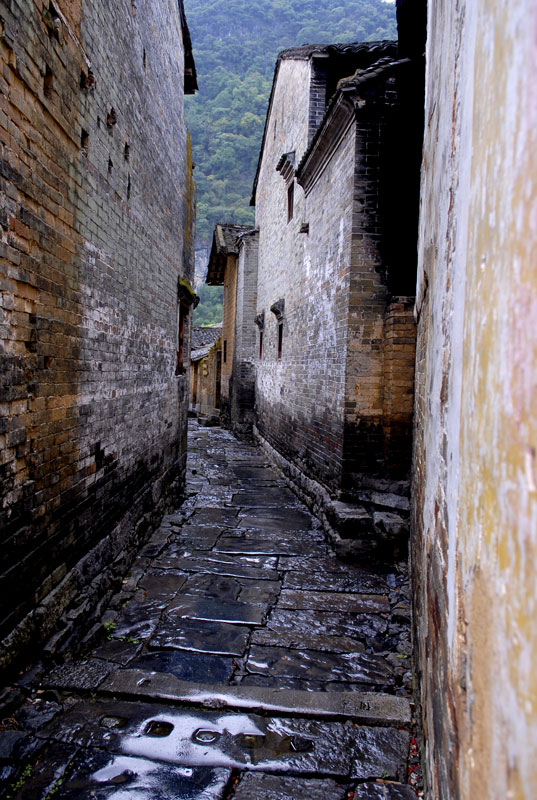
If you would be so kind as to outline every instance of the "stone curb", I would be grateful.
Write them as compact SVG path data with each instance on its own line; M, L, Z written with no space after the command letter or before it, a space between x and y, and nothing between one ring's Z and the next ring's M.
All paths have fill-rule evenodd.
M304 717L349 719L365 725L407 727L411 721L411 708L407 699L386 694L353 692L345 693L315 693L299 690L197 684L180 680L169 674L145 672L140 670L122 670L108 677L99 687L99 693L134 697L147 700L157 700L195 705L212 709L225 708L293 715Z

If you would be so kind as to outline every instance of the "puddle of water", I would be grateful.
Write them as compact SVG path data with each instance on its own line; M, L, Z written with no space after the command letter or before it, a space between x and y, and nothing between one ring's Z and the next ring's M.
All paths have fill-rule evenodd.
M95 771L84 780L78 780L71 787L85 797L105 797L109 800L202 800L219 800L230 774L223 770L196 769L191 767L157 763L144 759L128 756L114 756L105 766Z

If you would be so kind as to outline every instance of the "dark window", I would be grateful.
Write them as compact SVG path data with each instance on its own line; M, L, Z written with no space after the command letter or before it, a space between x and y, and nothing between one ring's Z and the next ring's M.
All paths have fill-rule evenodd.
M223 363L226 363L227 361L227 340L224 340L223 345Z
M53 86L53 74L51 69L47 66L46 66L44 78L44 83L43 88L45 97L50 98L52 94Z
M176 375L184 374L185 371L183 363L184 359L184 338L186 317L188 313L188 309L187 305L183 303L178 303L178 327L177 350Z
M263 332L261 329L259 339L259 358L262 359L263 355Z
M294 181L289 186L287 192L287 222L289 222L293 219L294 213Z
M279 361L282 357L283 339L283 321L282 321L278 323L278 353L277 357Z
M117 123L117 116L114 108L112 106L107 117L107 126L109 130L112 130L113 128Z

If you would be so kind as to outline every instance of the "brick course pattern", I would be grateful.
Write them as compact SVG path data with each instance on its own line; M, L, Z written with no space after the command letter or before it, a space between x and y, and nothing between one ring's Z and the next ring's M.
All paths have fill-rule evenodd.
M0 632L7 642L0 659L3 666L52 633L64 611L75 603L81 590L91 584L86 600L93 607L110 589L112 564L120 568L165 503L165 496L180 489L184 471L187 376L176 376L178 277L190 279L194 190L183 110L184 60L182 15L175 0L115 4L64 2L15 0L0 3L0 194L2 199L0 257L1 459L0 463L3 599Z
M256 314L257 290L258 231L252 230L241 235L239 242L239 256L237 264L236 306L235 327L235 344L233 356L233 370L230 382L231 428L239 434L251 434L254 421L255 389L255 366L258 354L258 332L254 322Z
M357 66L364 69L363 77L359 72L324 106L323 81L336 81L331 56L314 53L309 61L291 52L281 54L275 79L256 184L256 223L259 229L257 314L264 313L263 356L256 363L256 426L260 437L308 476L334 491L353 496L359 488L385 485L386 480L405 481L410 469L415 328L412 318L413 297L393 295L392 280L403 272L402 264L387 259L385 244L392 221L381 204L398 103L396 75L401 66L396 62L370 67L380 53L393 57L389 42L356 52L356 63L344 65L350 75ZM294 180L294 215L288 220L288 186ZM284 322L281 358L278 353L279 323ZM284 160L297 165L294 174L280 168ZM367 82L365 93L360 82Z

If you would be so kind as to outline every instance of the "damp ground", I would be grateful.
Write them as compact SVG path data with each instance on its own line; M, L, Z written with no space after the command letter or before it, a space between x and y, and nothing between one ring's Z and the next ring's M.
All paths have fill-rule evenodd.
M190 423L186 501L166 517L141 552L103 619L99 640L84 657L45 669L39 664L14 687L24 701L0 727L0 777L4 797L19 800L70 800L88 798L115 800L344 800L409 800L416 797L419 777L413 721L409 595L406 563L347 563L337 559L327 543L321 525L270 467L262 451L219 428L203 428Z

